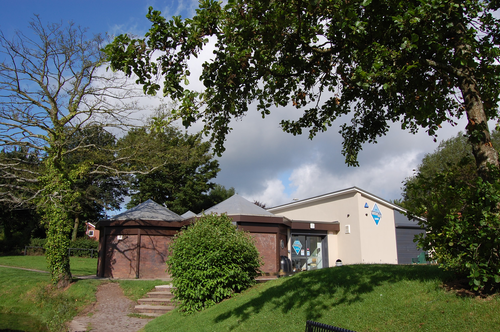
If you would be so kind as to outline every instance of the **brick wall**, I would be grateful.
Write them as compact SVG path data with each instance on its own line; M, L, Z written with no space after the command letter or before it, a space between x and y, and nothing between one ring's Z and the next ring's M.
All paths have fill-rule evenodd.
M137 235L123 235L120 241L116 235L106 235L106 252L104 272L104 277L119 278L136 278L137 241Z
M263 259L264 264L261 268L262 272L267 273L275 273L279 271L279 266L277 265L276 250L276 234L268 233L250 233L255 240L256 247L260 254Z
M168 236L146 235L142 235L141 238L140 263L139 273L141 278L166 278L169 276L166 270L166 266L165 262L168 256L168 248L172 238Z

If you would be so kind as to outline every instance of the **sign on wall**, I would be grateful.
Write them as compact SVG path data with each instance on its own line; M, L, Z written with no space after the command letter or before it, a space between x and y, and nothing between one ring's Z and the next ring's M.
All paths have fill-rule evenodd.
M292 246L295 251L298 256L300 252L302 247L302 243L298 240L295 240Z
M375 204L371 212L372 217L376 224L377 225L378 225L382 216L381 212L377 205L378 204Z

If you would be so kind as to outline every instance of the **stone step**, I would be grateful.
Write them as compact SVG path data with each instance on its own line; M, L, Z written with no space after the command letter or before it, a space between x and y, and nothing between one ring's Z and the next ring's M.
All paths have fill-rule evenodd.
M172 298L175 296L169 291L154 291L152 292L148 292L147 294L149 298Z
M165 313L140 313L141 316L156 317L162 316Z
M135 311L141 314L147 313L151 313L164 314L175 309L175 306L155 305L144 304L140 304L135 306Z
M137 302L142 305L142 304L161 305L171 306L175 306L175 303L171 301L173 300L170 298L145 298L137 300L139 301Z
M169 284L165 285L159 285L155 286L155 289L158 291L165 291L169 290L173 288L175 288L175 287Z
M260 277L256 278L256 282L259 283L264 283L268 281L275 280L278 278L275 276L269 276L267 277Z

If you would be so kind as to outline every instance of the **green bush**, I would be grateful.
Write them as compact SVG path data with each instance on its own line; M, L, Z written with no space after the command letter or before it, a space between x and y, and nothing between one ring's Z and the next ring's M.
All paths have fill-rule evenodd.
M476 176L472 179L460 177L455 173L460 172L460 167L450 165L449 169L432 177L419 176L411 185L410 190L420 191L425 194L419 196L412 212L418 215L424 215L427 220L420 222L426 226L427 233L419 235L418 241L421 248L430 252L433 260L437 260L444 268L452 270L468 278L471 286L475 291L491 292L500 289L500 216L499 212L500 200L500 188L499 175L497 169L491 169L491 179L489 183Z
M232 220L226 215L204 215L190 226L184 229L175 236L170 246L170 254L167 260L168 270L173 279L174 293L180 302L180 309L187 314L207 308L238 292L248 288L255 283L255 277L259 275L259 269L261 265L261 260L252 238L248 233L239 230L232 224Z
M98 241L89 238L83 237L85 238L77 238L76 241L70 241L70 248L92 249L98 250ZM91 250L71 250L71 256L84 257L91 257ZM29 246L40 247L45 248L46 240L47 239L32 238ZM43 254L44 250L42 249L30 249L29 252L31 254ZM97 257L97 251L93 251L93 257Z
M78 238L74 241L71 241L70 246L70 248L93 249L98 250L98 241L96 241L92 239L84 237L85 238ZM91 251L89 250L71 250L71 255L73 256L84 257L90 257L91 255ZM97 253L95 250L94 253L93 257L97 257Z

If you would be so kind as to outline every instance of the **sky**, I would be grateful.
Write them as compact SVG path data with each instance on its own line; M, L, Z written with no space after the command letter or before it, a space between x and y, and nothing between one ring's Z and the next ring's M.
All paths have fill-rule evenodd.
M341 150L342 139L337 129L348 119L341 118L327 132L318 134L313 140L309 140L306 133L301 136L293 136L282 131L279 126L280 119L297 118L301 112L293 107L277 109L264 119L254 107L243 119L232 123L232 132L227 136L225 152L218 158L221 170L214 182L223 185L227 188L234 187L238 194L251 201L258 201L270 207L290 202L295 199L303 199L355 186L387 200L393 200L401 197L402 182L413 173L425 154L434 152L440 140L450 138L465 130L466 121L462 118L455 127L445 124L438 133L437 143L423 131L415 135L400 129L399 123L393 124L387 135L380 138L377 144L365 144L359 155L360 167L349 167L345 165ZM193 1L100 0L96 1L60 0L0 0L0 30L9 37L17 30L26 31L30 20L37 14L46 23L71 21L83 27L88 27L90 33L107 33L111 35L126 33L143 36L151 25L145 17L149 6L161 11L165 18L180 15L184 18L192 16L199 2ZM201 70L201 61L192 64L192 73ZM192 132L201 129L200 124L188 129ZM211 55L204 54L200 59Z

